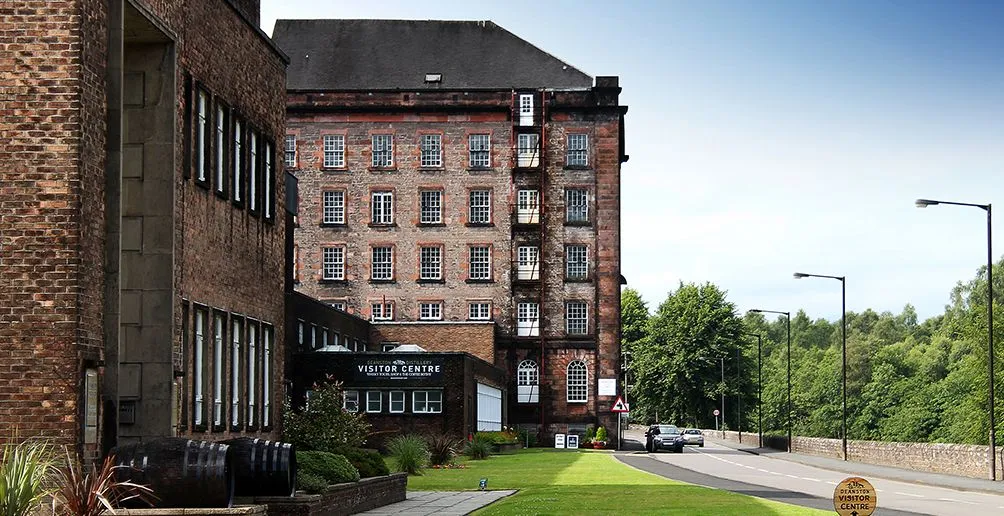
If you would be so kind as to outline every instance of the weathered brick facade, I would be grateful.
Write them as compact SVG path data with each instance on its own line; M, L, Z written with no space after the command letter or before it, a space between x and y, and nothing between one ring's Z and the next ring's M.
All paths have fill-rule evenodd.
M598 380L619 378L620 206L620 165L624 159L623 116L627 109L616 102L620 91L616 77L574 77L574 86L560 83L521 88L490 86L446 87L447 78L469 84L476 83L479 63L450 63L451 56L421 38L401 43L425 48L425 53L444 57L427 71L451 70L423 86L414 86L411 77L397 86L338 88L339 69L317 72L326 65L303 40L334 41L331 30L339 30L339 37L367 36L365 22L310 21L280 22L274 35L281 47L292 48L287 109L287 134L296 141L291 166L299 181L301 209L295 236L298 290L318 299L341 304L352 313L371 318L374 304L391 306L393 324L373 323L371 347L386 341L417 344L427 349L463 351L482 356L489 348L496 364L510 372L508 422L538 427L545 436L598 423L615 432L616 419L610 412L615 396L598 396ZM496 26L487 22L410 22L376 21L373 30L430 31L471 31L476 46L480 34L496 39ZM531 359L540 369L539 402L517 403L518 364ZM461 323L472 319L470 303L490 302L494 332L470 339ZM567 367L573 360L586 364L586 401L568 401ZM471 190L490 191L490 218L488 224L472 224ZM471 278L471 247L490 247L490 279ZM570 245L585 245L585 277L566 276L566 247ZM422 279L422 249L440 248L441 277ZM391 248L393 274L389 279L374 278L374 248ZM439 192L441 221L422 223L422 194L427 191ZM539 248L539 263L526 279L518 278L520 246ZM486 135L490 150L487 167L472 166L472 135ZM439 136L442 164L421 163L423 139L426 135ZM569 220L568 190L584 191L587 215L584 220ZM519 219L520 190L538 190L540 202L530 219ZM375 139L388 134L392 145L391 166L374 166ZM586 308L585 331L570 331L565 319L570 301ZM534 134L542 143L531 160L522 164L519 149L522 134ZM352 84L366 82L368 61L351 62L351 47L339 58L354 68ZM392 224L376 219L382 207L373 192L389 192L393 199ZM587 141L581 163L570 164L569 134ZM539 319L519 321L519 303L539 303ZM424 323L421 304L439 305L441 323ZM531 119L524 123L520 110L523 95L532 97ZM394 68L394 77L408 71L408 62ZM534 326L527 336L520 336L519 325ZM332 258L325 276L325 248ZM325 136L330 137L326 163ZM325 220L325 194L330 202ZM494 46L484 52L504 52Z
M0 436L48 435L93 457L117 441L191 432L192 382L192 309L196 303L274 325L273 370L281 387L284 335L283 316L284 214L281 180L261 193L274 197L272 222L232 203L226 189L218 195L192 178L193 100L197 85L230 114L235 112L277 150L284 132L284 56L257 27L257 0L38 0L17 0L0 4L0 53L14 58L0 63L0 207L0 318L0 358ZM273 391L273 420L278 417L281 392ZM274 153L272 178L281 176L281 163ZM234 134L224 127L228 146Z
M494 325L489 322L470 322L438 323L416 322L414 323L378 324L371 326L372 351L380 351L384 343L393 342L402 344L411 343L420 343L423 348L431 352L462 350L488 362L494 362Z

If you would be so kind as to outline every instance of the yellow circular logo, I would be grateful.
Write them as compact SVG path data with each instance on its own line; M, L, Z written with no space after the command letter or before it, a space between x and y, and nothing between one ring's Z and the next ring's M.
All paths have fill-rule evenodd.
M876 490L867 480L857 477L851 477L840 482L834 490L833 501L836 512L841 516L870 516L875 511L877 504Z

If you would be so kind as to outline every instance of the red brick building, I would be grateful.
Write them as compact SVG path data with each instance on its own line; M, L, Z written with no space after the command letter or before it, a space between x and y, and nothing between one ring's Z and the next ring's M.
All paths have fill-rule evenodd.
M179 434L214 439L236 434L275 435L281 397L284 346L284 201L279 148L284 130L286 57L258 27L259 0L15 0L0 4L0 77L0 248L0 436L47 435L93 456L118 443Z
M508 420L544 433L584 431L586 424L603 424L614 432L616 419L609 411L616 396L598 392L619 376L620 166L625 159L623 122L627 107L618 105L619 86L617 77L592 78L490 22L351 20L279 20L272 36L289 56L285 163L299 179L300 206L295 255L297 290L373 321L369 351L381 351L400 343L418 344L428 350L467 352L493 361L508 371Z

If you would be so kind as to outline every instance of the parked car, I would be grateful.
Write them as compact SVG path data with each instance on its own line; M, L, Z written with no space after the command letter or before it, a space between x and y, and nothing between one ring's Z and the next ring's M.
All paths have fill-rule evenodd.
M700 430L696 429L686 429L683 433L684 440L685 444L690 445L696 444L700 447L704 447L704 439L703 435Z
M668 449L677 453L682 453L685 442L684 438L678 427L671 425L656 424L649 427L645 434L646 438L646 450L651 453L664 449Z

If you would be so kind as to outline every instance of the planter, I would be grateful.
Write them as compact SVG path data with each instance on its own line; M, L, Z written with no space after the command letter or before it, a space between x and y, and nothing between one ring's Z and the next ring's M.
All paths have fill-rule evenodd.
M522 443L512 443L492 444L493 454L511 454L515 453L522 448Z
M608 444L604 441L593 441L591 446L595 449L605 449L607 445Z

